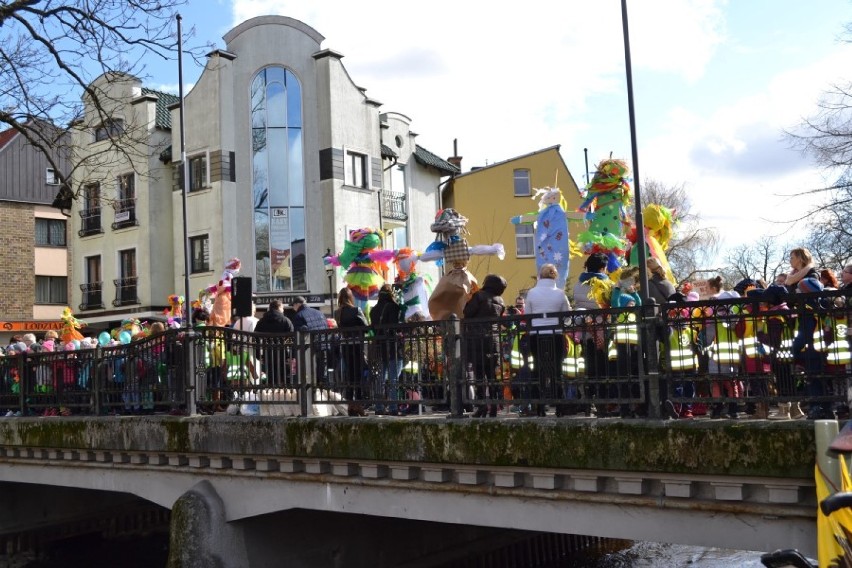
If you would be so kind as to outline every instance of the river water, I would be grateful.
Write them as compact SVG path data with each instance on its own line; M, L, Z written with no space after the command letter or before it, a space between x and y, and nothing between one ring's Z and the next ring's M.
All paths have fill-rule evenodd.
M679 568L683 567L698 568L761 568L760 556L764 551L741 551L644 542L633 543L630 548L595 559L566 565L565 568Z
M168 540L167 534L159 533L129 540L117 541L106 541L95 538L77 538L44 552L36 558L26 555L12 559L0 555L0 568L45 568L59 566L66 568L151 568L166 567ZM578 555L542 568L761 568L760 556L765 551L742 551L645 542L637 542L622 550L593 558L584 558Z

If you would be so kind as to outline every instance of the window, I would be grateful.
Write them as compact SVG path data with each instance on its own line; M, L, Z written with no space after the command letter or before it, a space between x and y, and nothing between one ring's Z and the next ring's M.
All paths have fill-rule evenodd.
M190 177L188 191L197 191L207 187L207 158L206 154L189 158L189 175Z
M66 220L38 218L35 219L35 246L51 246L62 247L66 246Z
M116 296L113 305L118 306L139 303L137 292L136 253L135 249L118 250L119 260L119 272L120 278L113 281L116 287Z
M82 296L81 309L91 309L97 307L103 307L102 294L101 256L92 256L84 258L84 268L85 282L80 285Z
M101 225L100 188L98 182L84 187L83 196L83 207L80 211L81 221L81 228L79 233L80 237L102 232Z
M346 151L346 185L361 188L367 188L368 173L367 156L356 152Z
M210 270L209 257L209 238L207 234L190 238L190 246L191 264L190 269L191 273L207 272Z
M108 119L95 128L95 141L97 142L121 135L124 130L124 121L121 119Z
M251 131L249 135L251 159L254 252L255 256L255 285L258 292L307 290L307 258L306 254L304 145L302 130L302 94L300 81L290 70L279 66L270 66L259 71L252 80L250 94Z
M67 277L47 276L36 276L35 300L36 304L67 304Z
M116 229L137 224L135 213L135 177L133 173L122 175L117 178L117 199L114 205L115 213L115 221L112 228Z
M515 226L516 248L516 257L534 257L534 229L532 224L519 224Z
M530 196L531 194L530 171L526 169L516 169L514 172L514 196Z
M55 169L51 168L46 168L46 185L59 185L60 182L58 174Z

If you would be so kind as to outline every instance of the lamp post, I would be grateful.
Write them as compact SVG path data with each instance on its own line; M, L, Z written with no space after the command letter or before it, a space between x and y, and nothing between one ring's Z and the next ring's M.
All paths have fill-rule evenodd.
M333 286L334 266L327 261L332 257L332 255L329 247L323 257L325 269L328 281L330 312L330 317L334 317L334 299Z

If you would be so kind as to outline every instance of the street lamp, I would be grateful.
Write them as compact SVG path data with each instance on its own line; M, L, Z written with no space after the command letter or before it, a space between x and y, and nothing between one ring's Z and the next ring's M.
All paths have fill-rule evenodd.
M334 295L333 286L334 266L331 264L330 259L332 255L329 247L323 256L323 260L326 273L328 280L330 311L330 316L334 318Z

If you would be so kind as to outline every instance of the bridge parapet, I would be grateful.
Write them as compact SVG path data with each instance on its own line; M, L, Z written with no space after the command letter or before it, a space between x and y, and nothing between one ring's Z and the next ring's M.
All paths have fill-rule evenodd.
M573 534L764 550L793 545L807 551L813 547L816 508L813 485L814 433L812 424L800 422L772 423L618 421L539 419L476 421L471 420L351 418L287 419L215 416L209 417L34 418L0 421L0 478L6 481L106 490L133 494L170 508L202 481L210 483L222 499L225 520L232 523L274 513L301 509Z

